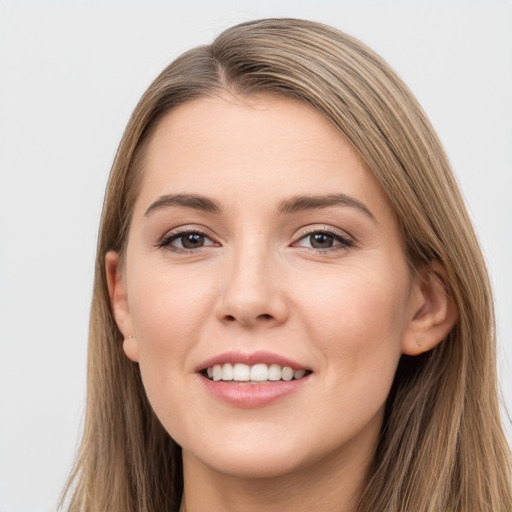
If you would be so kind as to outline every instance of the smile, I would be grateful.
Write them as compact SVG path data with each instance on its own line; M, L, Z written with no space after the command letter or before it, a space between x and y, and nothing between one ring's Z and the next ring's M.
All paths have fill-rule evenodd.
M207 368L203 374L210 380L215 382L221 381L237 383L258 384L266 382L290 381L301 379L311 371L303 369L294 369L289 366L282 366L278 364L270 364L260 363L252 365L248 365L243 363L225 363L223 364L216 364Z
M294 395L310 383L313 371L304 364L281 355L266 351L258 351L251 353L245 353L238 351L230 351L210 358L199 365L196 369L197 374L200 378L200 382L208 394L215 399L236 408L261 408Z

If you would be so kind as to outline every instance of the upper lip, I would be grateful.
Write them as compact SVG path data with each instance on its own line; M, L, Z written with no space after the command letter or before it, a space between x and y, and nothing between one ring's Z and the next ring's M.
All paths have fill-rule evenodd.
M231 364L242 363L250 366L261 363L270 364L277 364L283 367L287 366L297 370L299 369L310 370L308 366L281 355L266 351L257 351L249 353L246 353L238 351L229 351L212 357L199 364L196 368L196 372L200 372L205 370L218 364L231 363Z

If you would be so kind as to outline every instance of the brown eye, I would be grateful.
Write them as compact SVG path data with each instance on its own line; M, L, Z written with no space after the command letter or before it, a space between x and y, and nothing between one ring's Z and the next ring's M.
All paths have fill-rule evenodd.
M197 233L189 233L177 239L181 241L182 247L186 249L193 249L198 248L203 246L205 242L205 236Z
M196 231L181 231L165 237L158 245L161 248L165 248L176 251L189 251L199 249L208 246L216 246L217 244L213 241L204 233Z
M331 248L334 244L334 239L331 235L324 233L316 233L309 236L310 240L311 247L318 249L322 249Z
M314 231L304 236L292 245L294 246L302 247L328 252L330 249L331 251L347 249L353 247L354 243L352 240L340 234L327 231Z

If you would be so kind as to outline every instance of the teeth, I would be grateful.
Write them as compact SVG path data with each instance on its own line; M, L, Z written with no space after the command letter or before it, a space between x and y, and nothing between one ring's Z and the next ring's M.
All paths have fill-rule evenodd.
M223 365L222 370L222 380L226 381L230 381L234 379L234 370L232 365L228 363L227 363Z
M222 367L219 365L215 365L213 368L213 376L212 376L214 381L218 381L221 380L222 376Z
M269 380L273 381L277 381L281 380L282 374L282 369L280 365L276 364L272 364L269 369Z
M294 379L299 379L303 377L307 374L307 370L301 369L295 370L290 367L282 367L277 364L266 365L261 363L251 366L240 363L233 364L227 363L222 365L218 364L211 367L207 368L206 372L209 379L215 381L261 382L272 381L290 381Z
M232 380L241 381L249 381L250 379L250 367L247 365L239 363L236 363L233 368L234 372L234 379Z
M269 371L267 365L263 364L257 364L253 366L252 366L250 370L250 380L253 381L264 381L268 380L269 375Z
M283 380L287 381L291 381L293 379L294 373L293 369L289 367L284 367L282 372L282 376Z
M306 373L306 371L304 370L296 370L293 375L294 379L299 379L303 377Z

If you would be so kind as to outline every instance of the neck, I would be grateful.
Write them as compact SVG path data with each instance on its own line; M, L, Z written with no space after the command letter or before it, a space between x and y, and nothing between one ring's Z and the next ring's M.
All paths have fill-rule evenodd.
M340 454L334 453L314 464L297 470L290 474L266 478L256 478L240 477L221 473L205 465L196 458L184 451L183 457L184 469L184 493L180 512L249 512L309 512L313 510L321 510L325 512L354 512L364 484L365 477L374 451L362 457L342 457L340 462Z

